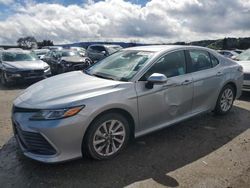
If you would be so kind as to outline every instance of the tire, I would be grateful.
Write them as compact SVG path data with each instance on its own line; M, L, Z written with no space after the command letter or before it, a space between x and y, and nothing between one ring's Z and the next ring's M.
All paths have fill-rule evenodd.
M218 115L224 115L230 112L231 109L233 105L233 103L235 99L235 90L232 86L228 84L229 85L224 86L219 95L214 112Z
M89 68L93 63L91 59L90 58L86 58L85 61L85 63L84 70Z
M83 143L83 153L92 158L98 160L105 160L110 159L114 157L120 153L126 146L129 140L130 136L130 129L128 121L125 117L117 113L109 113L101 116L96 119L90 126L85 136ZM111 128L112 132L109 132ZM105 129L106 126L106 131Z
M9 86L9 84L5 77L5 73L3 70L1 73L1 84L4 86Z

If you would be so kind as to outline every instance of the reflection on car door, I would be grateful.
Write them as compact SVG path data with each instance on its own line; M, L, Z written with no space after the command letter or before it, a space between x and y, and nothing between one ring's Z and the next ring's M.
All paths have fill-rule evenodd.
M191 113L193 92L193 87L192 78L191 74L186 74L186 64L184 51L176 51L178 52L173 52L162 57L156 62L136 84L136 89L138 97L138 106L140 125L136 131L139 131L138 135L147 133L148 132L166 126L169 122L169 124L178 119L182 119ZM145 88L146 81L149 76L154 73L158 73L165 74L168 79L167 83L160 85L154 85L153 89L149 89Z
M219 64L219 60L207 51L194 49L195 50L189 50L188 57L188 59L192 67L192 74L194 85L194 94L192 107L194 113L198 113L204 111L210 110L215 104L221 88L222 82L223 72Z

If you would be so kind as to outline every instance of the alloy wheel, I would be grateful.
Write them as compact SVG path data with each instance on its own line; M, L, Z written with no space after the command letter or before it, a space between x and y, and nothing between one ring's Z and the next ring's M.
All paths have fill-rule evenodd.
M224 90L221 96L220 105L221 109L223 112L227 112L231 107L233 103L234 96L233 91L229 88L228 88Z
M110 156L119 151L119 150L123 145L125 141L126 134L125 127L121 121L117 120L108 120L101 124L97 130L95 131L93 139L93 144L95 152L102 156Z

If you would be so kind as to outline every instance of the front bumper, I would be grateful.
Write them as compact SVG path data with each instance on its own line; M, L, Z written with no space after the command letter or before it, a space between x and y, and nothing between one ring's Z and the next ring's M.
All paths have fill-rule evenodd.
M77 158L82 157L82 143L83 137L87 127L87 118L82 115L78 114L72 117L57 120L53 120L33 121L28 119L35 113L29 112L13 112L12 116L13 128L15 135L17 141L19 145L25 156L38 161L46 163L52 163L65 161Z
M50 76L51 74L51 70L49 69L45 70L34 70L22 71L12 72L6 71L5 73L5 77L8 82L16 81L21 80L19 81L30 80L43 79Z
M242 90L245 91L250 91L250 80L244 80L243 83Z

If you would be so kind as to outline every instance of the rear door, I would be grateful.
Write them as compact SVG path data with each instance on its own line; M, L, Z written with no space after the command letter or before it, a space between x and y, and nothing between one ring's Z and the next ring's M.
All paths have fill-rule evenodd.
M213 107L217 100L221 87L223 79L223 70L222 72L221 67L219 64L219 60L214 56L208 52L204 50L196 49L190 49L192 50L188 50L188 61L192 69L192 74L194 85L194 94L192 107L194 113L198 113L204 111L209 110Z

